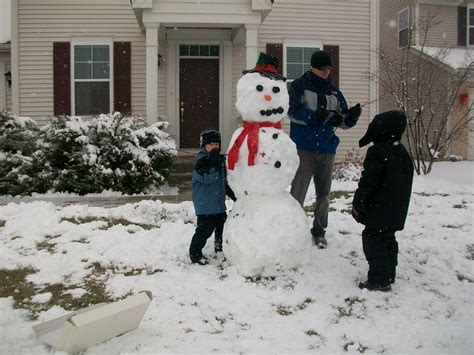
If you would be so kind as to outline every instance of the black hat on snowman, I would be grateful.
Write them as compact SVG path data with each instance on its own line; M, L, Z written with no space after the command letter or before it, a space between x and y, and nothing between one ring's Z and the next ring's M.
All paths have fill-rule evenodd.
M221 141L221 136L219 131L209 129L204 131L203 131L200 136L200 145L203 149L204 148L206 144L219 143L220 145Z
M242 72L243 74L252 73L258 73L263 76L275 80L281 80L286 81L285 77L277 72L277 70L279 63L278 58L270 54L260 53L255 67L254 69L246 70Z

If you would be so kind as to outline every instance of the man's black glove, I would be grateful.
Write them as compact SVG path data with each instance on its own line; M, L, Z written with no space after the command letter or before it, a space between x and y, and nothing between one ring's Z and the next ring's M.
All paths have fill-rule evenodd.
M209 153L209 158L211 166L216 168L218 170L221 164L221 160L220 149L218 148L213 148Z
M209 173L211 166L210 158L207 156L205 156L198 160L195 166L195 170L201 175L204 176L205 172L207 174L209 174Z
M362 109L360 103L358 103L350 108L349 107L348 113L348 117L353 123L357 123L358 120L362 112Z
M334 110L327 110L320 108L316 111L316 116L322 121L326 124L331 126L334 127L339 127L340 125L343 121L343 116L338 112Z

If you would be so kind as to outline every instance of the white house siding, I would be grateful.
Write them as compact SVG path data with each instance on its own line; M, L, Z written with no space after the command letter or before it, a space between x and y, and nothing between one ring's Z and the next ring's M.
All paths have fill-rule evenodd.
M399 41L398 36L398 12L410 5L408 0L380 0L379 29L379 45L381 50L386 54L386 58L390 58L391 61L396 62L400 57L400 51L398 45ZM392 97L385 93L381 87L378 95L380 96L379 108L381 112L398 107L397 106ZM379 62L380 74L384 78L383 66L382 62ZM409 9L410 13L410 17L413 18L414 12L413 6Z
M20 115L36 118L40 123L45 121L47 117L53 115L53 42L66 41L79 37L108 36L115 41L132 41L132 51L131 55L132 67L132 109L134 114L145 114L145 55L144 36L140 31L129 0L72 0L68 1L56 0L18 0L18 12L19 22L18 39L19 71L20 75L19 88ZM165 99L159 101L161 107L160 112L165 109ZM160 77L164 79L165 72L160 69ZM162 83L160 93L164 92Z
M432 18L434 15L436 21L440 21L440 23L432 28L429 33L427 46L437 47L452 46L457 46L457 6L449 6L429 5L423 4L419 6L419 12L420 18Z
M283 43L285 39L292 40L308 40L321 41L323 45L339 45L339 85L350 106L357 103L364 104L373 99L369 99L369 81L363 75L369 71L370 37L370 0L336 1L293 0L278 0L274 2L272 10L259 29L259 43L264 46L268 43ZM365 108L357 126L347 131L338 131L341 142L338 152L338 159L343 158L346 152L358 146L358 141L365 132L369 121L368 110Z

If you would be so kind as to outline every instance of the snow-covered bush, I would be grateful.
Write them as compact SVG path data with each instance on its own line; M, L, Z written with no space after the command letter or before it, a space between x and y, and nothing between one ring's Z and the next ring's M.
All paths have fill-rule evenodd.
M340 181L357 181L360 179L362 166L363 162L363 157L360 156L358 152L353 149L353 150L347 152L343 160L335 164L333 175L333 178Z
M176 152L175 142L168 134L162 131L167 125L166 121L147 126L142 119L131 117L123 117L119 112L113 115L102 115L87 122L78 117L60 116L51 118L49 124L40 128L31 120L2 116L0 131L2 139L0 143L0 171L5 178L0 179L0 193L13 195L47 191L66 192L81 194L111 190L127 193L139 193L162 184L169 174L169 170Z
M174 140L166 133L161 130L167 128L167 122L159 122L149 126L142 120L137 118L123 117L119 112L112 115L101 115L91 123L89 138L90 142L87 147L89 154L85 155L89 160L88 164L97 168L100 179L100 183L104 189L110 189L131 194L142 192L149 187L161 185L169 175L169 169L176 152L176 146Z
M38 145L40 132L39 128L32 119L25 117L16 117L6 112L0 112L0 194L9 194L13 195L24 194L29 194L32 192L46 192L51 186L49 179L42 172L42 155Z

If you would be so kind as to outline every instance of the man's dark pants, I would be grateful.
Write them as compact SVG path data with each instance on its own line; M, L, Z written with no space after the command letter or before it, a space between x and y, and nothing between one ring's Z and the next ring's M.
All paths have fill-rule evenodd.
M298 155L300 160L300 164L297 171L291 186L291 194L300 204L303 207L304 200L312 177L313 178L316 195L316 201L314 213L313 227L311 231L313 237L324 237L326 229L328 225L328 216L330 201L330 195L335 157L335 154L314 153L306 150L298 149Z
M368 278L368 282L373 285L386 286L395 281L397 263L398 248L398 244L395 237L395 231L386 231L365 229L362 233L363 250L369 265Z
M202 251L205 245L208 238L211 237L212 233L215 232L215 239L222 239L223 229L227 216L225 212L219 214L201 215L197 215L197 227L192 239L190 246L189 253L192 260L199 260L203 256Z

